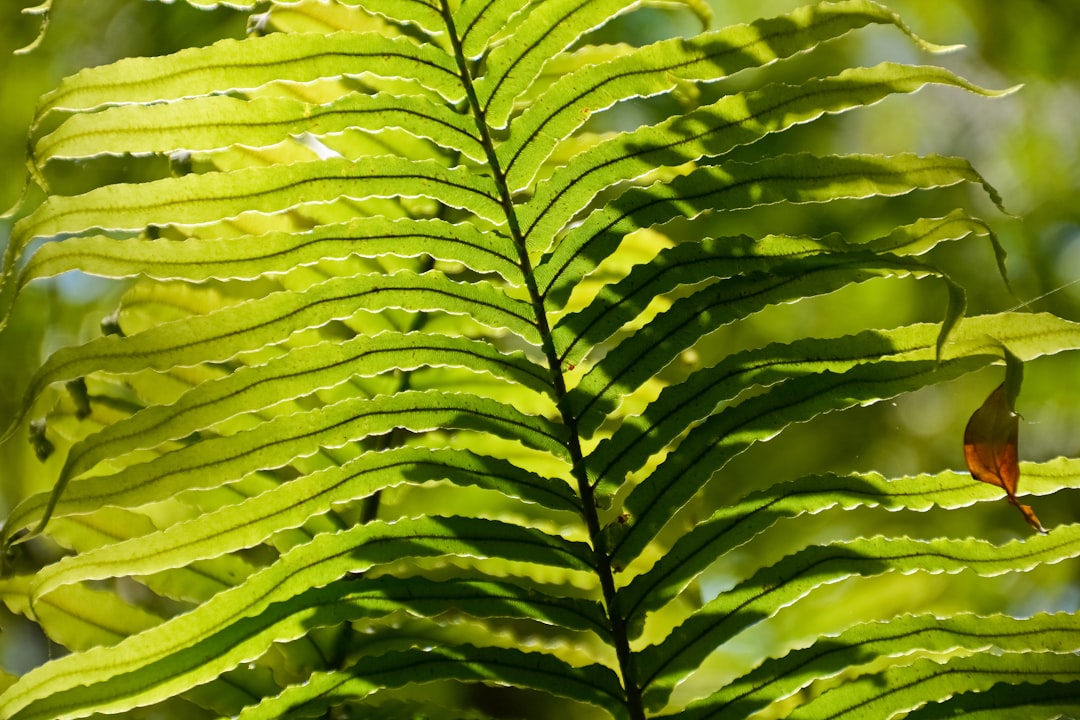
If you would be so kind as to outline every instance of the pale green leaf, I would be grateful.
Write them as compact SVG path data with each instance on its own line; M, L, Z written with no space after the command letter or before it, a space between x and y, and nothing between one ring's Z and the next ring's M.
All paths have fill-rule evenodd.
M984 355L937 363L931 360L905 362L883 361L867 365L858 365L844 373L828 372L790 379L721 412L695 427L654 472L631 491L624 504L631 521L611 549L614 561L624 568L667 523L671 516L691 498L717 469L755 443L772 437L792 423L806 421L823 413L874 403L934 383L943 382L982 367L992 361Z
M717 80L742 70L765 65L809 49L821 43L871 23L895 25L927 50L943 49L915 37L894 13L878 4L862 0L806 5L789 14L735 26L693 37L665 40L645 47L603 66L586 66L552 87L539 102L534 104L512 125L509 140L499 148L499 160L505 170L509 187L517 192L531 184L537 170L557 143L582 125L591 114L605 109L624 99L651 96L670 91L676 86L675 79L701 81Z
M52 720L81 717L97 711L118 712L168 697L215 678L219 673L260 656L272 642L304 634L303 617L296 618L268 636L248 633L248 629L260 625L260 614L272 605L332 583L348 573L358 573L380 564L406 557L457 555L497 557L585 570L592 568L592 553L587 547L530 529L488 520L460 517L427 517L390 523L374 523L322 535L282 556L276 563L189 612L114 645L64 657L26 674L0 698L0 715L13 718L48 718ZM168 662L153 662L168 656Z
M102 370L117 373L130 373L148 369L162 370L204 362L227 360L241 353L282 341L300 330L323 326L333 320L349 318L363 310L378 312L391 307L417 311L440 308L496 326L507 326L528 341L536 342L539 338L530 306L501 292L486 283L457 283L433 271L419 275L402 271L391 276L334 277L301 293L282 291L204 315L166 323L127 337L112 335L97 338L81 346L65 348L53 354L37 372L24 396L23 415L12 418L6 431L9 435L29 410L33 401L48 385Z
M765 136L817 118L823 114L843 112L857 106L874 104L889 95L914 92L930 83L951 85L984 94L991 94L942 69L885 63L872 68L849 69L834 77L807 81L797 85L772 85L750 92L727 95L716 103L670 119L658 125L624 133L581 154L543 183L518 215L528 235L535 227L541 235L548 234L590 205L594 197L607 186L652 173L658 168L673 167L721 155L738 146L755 142Z
M446 679L531 688L597 706L618 720L629 718L618 679L608 668L596 665L574 668L549 655L502 648L483 648L466 646L453 648L434 647L396 652L359 660L350 667L348 673L319 673L300 685L292 686L279 696L265 701L241 714L242 720L275 720L284 714L321 715L345 697L357 702L382 687L399 687L414 683Z
M945 718L962 717L966 720L1063 720L1069 718L1080 704L1080 683L1064 683L1053 681L1048 681L1037 684L1003 682L991 687L955 695L947 700L926 705L907 714L908 720L941 720Z
M593 268L614 251L625 235L639 229L661 224L679 216L693 218L703 213L747 208L784 202L815 203L844 198L903 195L919 189L942 188L965 182L980 184L994 202L1001 202L997 194L965 160L932 156L899 155L893 156L844 155L822 157L806 154L771 157L752 163L733 163L703 167L665 183L628 190L567 233L537 268L537 282L542 292L562 297L563 286ZM532 250L546 251L552 242L551 233L558 229L542 223L523 228Z
M35 589L57 570L64 571L67 560L81 564L86 558L113 553L116 547L143 548L157 530L148 517L117 508L102 508L90 514L54 519L49 529L49 537L64 547L77 552L35 574L31 587L31 601L35 606L40 603L40 592ZM221 591L233 586L252 573L258 567L239 556L218 553L205 559L191 558L188 562L142 580L143 584L157 595L187 602L201 602ZM98 577L104 580L116 576L115 565Z
M280 232L229 238L206 239L194 237L183 240L131 238L119 240L100 235L72 238L46 244L31 256L19 278L20 289L31 281L75 270L107 277L126 277L141 275L155 278L200 281L209 279L248 278L287 273L298 267L315 265L325 260L392 255L409 258L427 255L443 261L460 263L475 271L497 273L511 283L521 284L520 269L516 264L510 240L497 231L483 231L469 224L451 224L438 219L418 220L375 217L322 225L305 232Z
M485 74L476 83L476 96L484 121L492 128L504 128L512 111L514 100L526 91L539 73L542 66L554 55L569 47L583 34L606 23L614 16L631 8L634 4L632 0L547 0L531 3L519 23L517 31L494 49L486 60Z
M891 479L875 474L809 476L750 494L729 506L718 509L712 516L681 537L648 571L637 577L618 593L619 605L632 630L641 631L646 613L656 610L677 596L692 579L714 563L779 521L833 508L882 507L891 510L926 511L934 507L954 509L969 506L977 502L1000 502L1002 495L998 488L974 481L967 473L946 472L937 474ZM1048 464L1022 464L1024 479L1022 494L1046 495L1075 485L1080 478L1080 462L1062 458Z
M647 689L648 704L654 707L663 705L674 686L721 642L819 587L853 577L867 577L889 572L911 572L952 573L969 571L985 577L1010 572L1023 572L1043 563L1055 563L1075 556L1080 548L1080 525L1058 527L1047 535L1037 535L1000 546L976 539L937 539L929 541L878 537L825 546L811 546L759 571L699 610L658 645L652 646L638 655L640 680ZM892 684L876 679L867 683L859 683L860 691L887 694ZM1073 659L1073 672L1080 674L1080 668ZM874 717L889 717L875 712Z
M462 55L469 60L477 60L488 51L494 40L504 35L511 34L520 24L527 9L527 3L513 3L496 0L463 0L453 15L453 25L460 42Z
M918 261L886 255L867 255L852 252L817 256L774 266L769 272L731 278L676 301L669 310L654 317L641 329L609 351L585 376L569 395L567 403L578 419L582 434L591 434L617 405L622 397L664 368L680 353L714 330L752 314L768 306L835 291L847 285L877 278L933 275L939 272ZM557 347L566 361L577 362L582 351L606 339L641 306L631 301L598 308L567 317L553 333L560 341ZM690 282L698 279L694 268L686 268L683 273ZM697 266L708 273L709 263ZM944 278L947 285L954 286L951 280Z
M213 438L179 449L109 475L57 484L51 492L32 495L12 510L3 529L5 545L16 531L37 522L34 533L40 532L54 512L61 515L86 513L104 505L133 507L191 489L211 487L240 479L255 471L283 466L296 458L312 455L320 448L336 448L356 440L402 428L415 432L446 428L465 429L491 433L564 458L566 454L564 428L541 417L527 415L509 406L490 399L467 395L417 391L372 398L352 398L309 412L282 416L235 435Z
M902 716L930 701L949 698L957 693L989 689L998 683L1040 683L1050 681L1076 683L1080 678L1080 668L1075 653L1060 655L1043 652L1021 652L1001 654L984 653L969 657L954 658L944 662L921 660L909 666L889 668L881 672L851 680L796 709L788 717L792 720L859 718L871 716L885 720Z
M34 579L32 594L38 598L65 584L111 577L119 566L131 575L144 575L182 567L201 559L212 558L253 546L288 528L298 527L311 517L329 510L336 504L347 503L405 483L417 484L442 480L461 485L475 485L558 510L575 511L580 504L566 483L530 473L508 462L460 451L399 448L380 452L369 452L339 466L333 466L279 485L236 505L228 505L152 535L146 535L61 560L38 573Z
M692 424L708 416L721 403L749 386L769 386L786 379L827 371L839 373L863 363L887 359L913 361L934 360L941 327L923 324L888 330L871 331L840 338L809 338L729 355L711 367L697 371L685 381L665 389L640 415L624 419L610 439L602 440L586 459L590 479L605 493L613 492L628 473L638 470L652 454L660 451ZM950 336L945 348L945 357L956 358L983 355L987 361L998 362L1001 356L999 343L1024 360L1080 346L1080 325L1046 314L1006 313L964 319Z
M986 655L991 652L1012 651L1023 652L1033 645L1059 653L1080 650L1080 632L1072 614L1039 615L1026 619L1017 619L1005 616L981 616L960 614L942 618L926 615L900 617L884 622L857 625L836 636L776 659L769 660L706 699L692 705L675 716L682 720L720 720L724 718L742 718L788 697L816 681L842 674L879 658L907 656L922 651L941 653L962 650Z
M207 151L237 145L251 147L270 146L292 136L308 134L319 137L355 129L377 131L389 128L402 128L479 162L485 159L484 151L475 135L475 125L462 115L422 97L350 94L324 104L305 103L292 98L258 97L246 100L230 96L202 96L178 102L116 106L98 113L74 115L35 144L35 161L42 165L51 160L94 156L109 153L168 153L176 151Z
M150 407L89 437L72 448L60 473L60 480L77 477L106 459L121 457L134 449L154 447L168 440L180 439L235 415L264 408L284 400L308 395L320 389L334 387L357 377L370 376L392 370L407 371L426 366L459 366L515 381L538 392L550 391L544 371L518 354L504 354L487 344L466 339L435 335L383 333L370 338L360 337L340 343L325 343L297 348L262 365L244 366L233 373L195 387L172 405Z
M53 110L79 110L124 103L143 103L256 88L271 82L291 81L304 82L365 72L391 77L415 78L453 103L465 97L453 58L431 44L419 45L402 38L392 38L372 33L306 34L275 34L242 40L223 40L209 47L186 49L169 56L124 59L112 64L84 70L63 81L57 89L45 96L37 112L40 117Z
M433 161L416 163L400 157L376 157L353 161L337 158L221 173L193 174L144 183L108 185L74 197L53 196L30 216L18 222L12 230L12 248L18 253L34 238L81 232L91 227L119 231L139 231L152 224L198 224L251 212L275 214L306 203L329 202L342 198L387 197L427 197L471 211L496 223L504 218L492 181L462 168L446 168Z
M35 619L52 640L72 650L85 650L93 647L113 645L129 636L158 625L162 618L121 598L114 592L75 585L64 588L40 602L30 604L26 592L34 578L21 575L13 575L0 579L0 595L11 610Z

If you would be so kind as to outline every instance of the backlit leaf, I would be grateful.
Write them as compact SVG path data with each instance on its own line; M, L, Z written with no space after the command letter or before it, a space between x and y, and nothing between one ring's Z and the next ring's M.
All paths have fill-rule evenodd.
M1008 501L1020 511L1026 522L1039 532L1046 532L1031 507L1020 503L1016 497L1020 475L1018 452L1019 417L1014 408L1022 377L1022 364L1010 353L1007 357L1007 379L995 389L972 415L965 429L964 438L964 454L969 471L974 479L1000 487L1005 491Z

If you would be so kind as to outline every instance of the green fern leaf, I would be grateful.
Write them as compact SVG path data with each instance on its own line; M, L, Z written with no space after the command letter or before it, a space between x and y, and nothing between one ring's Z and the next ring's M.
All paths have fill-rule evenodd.
M939 155L848 153L802 144L798 129L935 85L974 96L1001 96L938 66L892 62L834 70L829 48L875 24L923 53L950 49L921 40L893 11L868 0L815 3L771 19L641 43L625 28L671 15L708 26L711 11L703 0L350 0L255 3L186 0L194 8L230 7L249 15L249 37L81 70L40 100L28 137L30 183L0 268L0 331L8 341L39 286L71 271L124 281L97 332L54 350L18 389L19 402L0 430L4 443L29 429L43 469L6 492L0 600L69 653L0 680L0 716L19 720L150 714L163 717L484 717L489 688L501 688L525 717L744 718L766 709L778 718L987 716L996 706L1042 718L1077 706L1076 613L976 604L963 582L1039 573L1080 556L1080 526L1066 522L1027 540L971 537L962 519L1002 505L999 489L948 469L907 476L791 462L796 471L717 488L730 462L799 424L823 433L831 414L894 399L993 367L1080 349L1080 325L1052 315L1011 311L966 317L966 292L936 248L989 243L1006 289L1004 246L964 197L1003 211L1000 195L966 159ZM861 306L837 332L803 312L871 288L885 304L915 282L945 299L886 327ZM863 584L897 577L959 598L947 611L853 598ZM1075 458L1022 464L1019 495L1065 495L1080 474ZM812 612L828 586L843 595L844 612L817 618L800 637L783 630L792 615ZM711 674L755 632L784 636L765 650ZM834 207L867 207L865 228L834 220ZM943 513L961 530L911 528Z

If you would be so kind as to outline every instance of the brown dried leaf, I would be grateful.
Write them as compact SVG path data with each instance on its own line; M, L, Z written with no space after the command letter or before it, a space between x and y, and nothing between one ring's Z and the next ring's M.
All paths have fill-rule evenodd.
M1009 503L1017 507L1029 525L1041 533L1047 532L1029 506L1020 504L1016 498L1019 477L1018 444L1019 417L1016 413L1006 390L1006 383L1001 383L971 416L964 433L964 454L969 471L975 479L1000 487L1006 492Z

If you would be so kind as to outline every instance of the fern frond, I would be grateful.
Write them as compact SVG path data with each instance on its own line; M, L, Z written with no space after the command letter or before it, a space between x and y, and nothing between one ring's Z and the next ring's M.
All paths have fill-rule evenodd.
M855 626L835 638L766 662L706 700L696 703L678 715L682 720L747 716L756 711L783 700L813 682L841 674L871 658L888 657L896 652L911 653L917 648L921 651L938 653L1008 651L1014 648L1022 652L1035 643L1061 653L1073 651L1077 639L1070 615L1041 615L1022 620L1004 616L957 615L947 618L928 616L907 616L895 618L886 623L874 623ZM1007 692L1015 692L1017 688L1009 687Z
M911 572L951 573L969 571L988 576L1031 568L1040 563L1055 563L1075 556L1080 530L1076 525L1057 528L1053 533L995 547L985 541L944 539L917 541L903 538L874 537L830 546L812 546L762 570L703 607L658 645L647 648L638 656L641 681L646 688L645 701L654 708L662 707L674 686L702 662L715 647L763 617L767 617L816 588L855 576L867 577L886 572Z
M920 39L893 11L868 0L815 3L771 19L644 44L622 35L629 22L670 12L707 25L710 10L702 0L337 0L333 2L227 3L250 12L249 37L80 71L40 100L29 136L31 179L45 195L14 223L0 274L0 333L41 283L71 271L126 281L126 290L95 336L56 350L30 375L1 431L5 441L27 426L50 475L22 485L3 527L2 601L71 652L0 683L0 716L21 720L139 713L260 718L329 715L479 717L484 686L504 687L529 717L745 718L765 708L782 717L984 715L993 704L1048 713L1076 701L1076 614L1001 607L904 608L861 602L725 672L725 685L702 681L719 653L809 607L828 585L855 595L868 579L900 574L912 583L1031 574L1080 555L1080 526L1065 522L1045 535L1002 543L974 537L912 537L904 519L942 512L958 518L1001 502L1000 489L948 470L903 477L790 463L794 473L751 478L716 505L713 479L735 458L799 424L825 428L825 415L885 401L997 366L1080 348L1080 325L1051 315L1012 312L966 317L966 292L935 248L988 241L1006 285L1003 245L961 194L1002 210L1002 198L967 159L940 155L844 153L799 145L797 128L935 86L976 96L1001 96L940 67L893 62L823 71L824 46L876 24L924 53L948 50ZM915 282L945 290L939 309L879 328L868 307L835 332L826 321L780 333L756 318L807 317L798 308L870 287L887 299ZM1023 463L1017 495L1062 495L1077 483L1076 460ZM891 210L861 227L833 220L838 206ZM815 534L814 517L843 517L830 537ZM862 538L874 507L897 512ZM790 539L782 553L756 553L781 531Z

